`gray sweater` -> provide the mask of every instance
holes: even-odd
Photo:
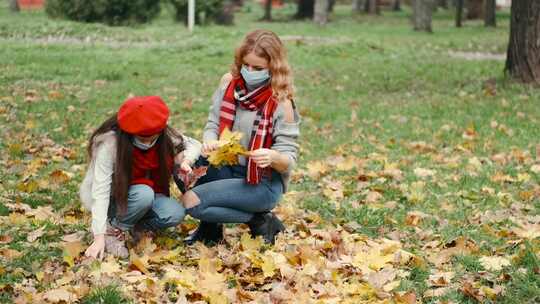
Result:
[[[300,121],[300,117],[296,109],[294,111],[294,123],[285,122],[284,107],[279,102],[273,117],[273,124],[274,128],[273,134],[273,146],[270,148],[290,157],[290,164],[287,171],[281,174],[284,188],[284,192],[286,192],[291,172],[296,165],[299,146],[297,142],[300,132],[299,127]],[[218,139],[220,111],[222,102],[225,92],[227,86],[220,86],[215,92],[212,97],[212,104],[209,111],[208,121],[204,129],[203,140],[205,142]],[[246,149],[249,149],[249,143],[256,115],[256,111],[249,111],[239,106],[237,109],[232,131],[240,132],[244,134],[240,142]],[[239,164],[245,166],[247,159],[243,156],[239,156]]]

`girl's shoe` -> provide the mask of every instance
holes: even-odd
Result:
[[[201,222],[195,232],[194,232],[184,239],[184,242],[188,245],[192,245],[199,241],[207,245],[211,245],[219,243],[223,240],[223,224],[219,223],[215,223],[205,222],[201,221]]]
[[[126,246],[126,232],[112,226],[112,225],[108,224],[107,230],[105,236],[105,251],[111,254],[116,257],[125,258],[129,257],[129,252]]]
[[[269,244],[274,244],[276,235],[281,232],[285,230],[285,227],[281,221],[271,212],[265,212],[261,213],[255,213],[253,217],[247,224],[250,229],[252,237],[262,236],[264,241]]]

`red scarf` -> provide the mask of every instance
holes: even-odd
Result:
[[[237,104],[243,108],[250,111],[258,111],[253,126],[249,147],[249,151],[253,151],[262,148],[270,149],[273,144],[273,139],[272,135],[273,129],[273,116],[278,104],[273,95],[272,89],[269,84],[248,93],[244,79],[240,77],[232,80],[225,92],[221,106],[220,113],[219,133],[221,134],[225,128],[232,129],[234,123]],[[253,185],[258,184],[264,174],[270,174],[271,170],[269,167],[264,169],[258,167],[252,159],[248,156],[246,182]]]
[[[146,151],[133,147],[132,176],[130,184],[132,185],[137,184],[145,184],[152,188],[156,194],[159,193],[169,196],[169,185],[161,185],[159,181],[159,166],[158,145],[155,145]],[[173,161],[172,158],[167,160],[167,165],[170,172],[172,172]]]

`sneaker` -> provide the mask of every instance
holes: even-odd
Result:
[[[129,257],[129,252],[126,246],[126,232],[112,226],[112,225],[108,224],[107,229],[105,236],[105,251],[111,254],[116,257],[125,258]]]
[[[285,227],[281,221],[271,212],[264,212],[262,213],[255,213],[253,217],[247,224],[249,226],[252,237],[262,236],[263,240],[267,243],[273,245],[275,242],[275,238],[277,234],[285,230]]]
[[[223,224],[219,223],[201,222],[195,232],[194,232],[184,239],[184,242],[188,245],[192,245],[199,241],[207,245],[211,245],[219,243],[223,240]]]

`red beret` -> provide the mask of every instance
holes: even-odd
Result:
[[[140,96],[130,98],[123,103],[120,108],[117,115],[118,125],[124,132],[135,135],[146,136],[154,135],[162,131],[166,127],[169,114],[169,109],[162,99],[158,96]]]

